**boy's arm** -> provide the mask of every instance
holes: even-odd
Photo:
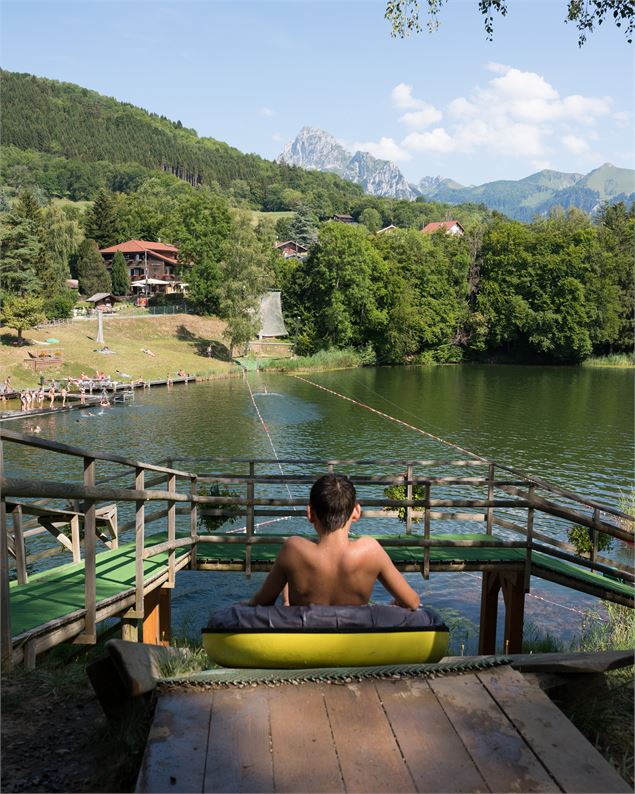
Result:
[[[396,605],[413,610],[420,606],[420,597],[408,583],[395,566],[386,551],[378,544],[377,552],[381,566],[378,578],[381,583],[388,591],[394,597]]]
[[[249,605],[254,606],[260,605],[266,606],[275,604],[277,597],[281,593],[287,582],[286,574],[278,558],[275,562],[265,581],[261,587],[249,601]]]

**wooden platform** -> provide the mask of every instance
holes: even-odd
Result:
[[[428,678],[332,683],[312,683],[204,690],[189,688],[168,690],[160,695],[137,785],[138,792],[628,792],[630,787],[536,685],[527,682],[523,675],[506,666],[475,673]]]

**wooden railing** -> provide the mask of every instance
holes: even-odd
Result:
[[[260,543],[282,543],[288,534],[264,534],[257,531],[257,519],[288,519],[306,507],[310,485],[322,472],[335,470],[347,473],[356,485],[364,519],[394,518],[403,510],[405,538],[387,538],[380,540],[386,547],[418,546],[423,548],[422,574],[427,577],[430,571],[430,548],[441,547],[524,548],[525,590],[529,589],[532,549],[629,582],[635,581],[634,567],[598,554],[598,532],[632,543],[634,518],[615,508],[604,505],[492,461],[476,460],[308,460],[230,459],[203,457],[176,458],[153,464],[106,452],[98,452],[0,429],[0,444],[17,444],[78,459],[82,467],[75,482],[17,478],[1,468],[0,559],[2,579],[2,649],[11,648],[10,604],[10,558],[14,559],[18,584],[28,582],[27,564],[35,558],[27,554],[26,543],[32,536],[21,527],[22,511],[55,513],[50,500],[73,500],[77,522],[70,520],[71,539],[58,537],[57,546],[80,559],[79,521],[84,525],[83,560],[85,574],[84,627],[76,642],[95,643],[97,622],[96,571],[97,540],[108,541],[97,529],[98,505],[113,504],[135,514],[119,525],[115,546],[122,534],[134,530],[136,567],[134,606],[122,616],[133,620],[143,618],[144,560],[167,551],[164,585],[174,587],[176,549],[188,548],[191,568],[197,568],[197,545],[211,543],[236,543],[246,545],[245,573],[249,576],[252,570],[251,547]],[[430,529],[433,521],[481,523],[489,539],[435,539]],[[592,549],[588,558],[579,555],[572,545],[550,535],[552,521],[560,533],[563,521],[591,529]],[[243,532],[204,532],[198,523],[207,516],[222,519],[245,517]],[[167,540],[146,546],[146,526],[166,518]],[[201,489],[212,484],[238,489],[237,495],[205,494]],[[97,464],[121,466],[124,470],[97,480]],[[272,486],[301,487],[299,495],[270,496]],[[388,499],[383,489],[398,484],[405,488],[404,499]],[[495,525],[523,539],[493,536]],[[178,515],[186,536],[176,537]],[[423,486],[424,498],[414,498],[418,486]],[[7,525],[7,511],[12,515],[12,534]],[[123,477],[131,480],[128,488],[118,484]],[[454,496],[457,489],[469,495]],[[152,510],[155,501],[164,505]],[[421,531],[414,530],[420,520]]]

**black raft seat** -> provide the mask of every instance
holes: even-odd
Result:
[[[446,654],[448,642],[448,628],[432,609],[424,608],[413,610],[380,604],[359,606],[257,606],[233,605],[214,612],[206,628],[202,630],[204,647],[212,661],[225,667],[274,668],[289,669],[313,667],[343,667],[436,662]]]

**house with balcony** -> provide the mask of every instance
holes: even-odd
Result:
[[[462,225],[457,220],[450,220],[446,221],[429,223],[422,228],[421,232],[424,234],[432,234],[443,230],[446,234],[457,236],[464,236],[465,231]]]
[[[176,272],[183,266],[178,261],[178,248],[166,243],[132,239],[100,250],[107,268],[110,272],[116,252],[122,252],[127,265],[133,294],[141,296],[150,296],[158,294],[184,293],[188,284]]]

